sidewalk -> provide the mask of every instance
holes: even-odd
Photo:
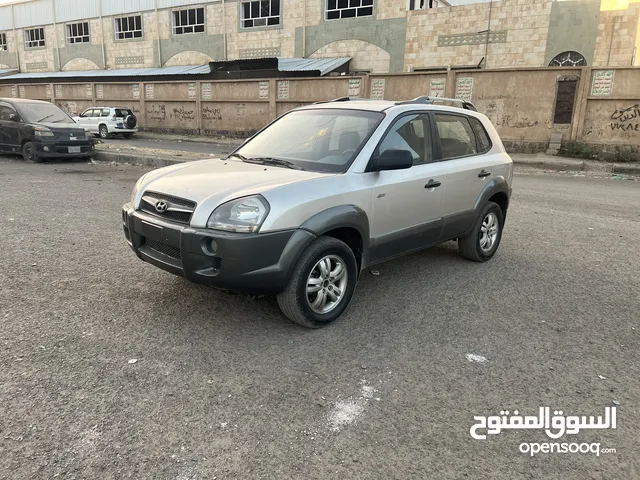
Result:
[[[209,158],[220,158],[222,155],[197,153],[184,151],[180,152],[158,149],[141,148],[129,145],[97,144],[96,149],[95,160],[101,161],[160,167],[191,161]],[[640,163],[616,163],[600,162],[547,155],[542,153],[536,154],[515,154],[511,154],[514,164],[556,171],[590,171],[604,173],[614,173],[640,175]],[[183,137],[176,137],[176,139],[186,141],[196,141],[201,142],[203,137],[191,137],[187,140]],[[146,133],[140,136],[149,139],[156,138],[168,139],[166,135],[154,137],[150,136],[155,134]],[[227,139],[230,145],[239,144],[238,139]],[[207,142],[219,144],[221,140],[208,138]]]

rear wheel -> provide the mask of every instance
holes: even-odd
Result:
[[[133,137],[133,133],[124,133],[123,135],[124,139],[131,139]]]
[[[310,328],[320,328],[336,320],[345,310],[350,302],[354,292],[357,279],[357,263],[353,252],[343,241],[330,237],[320,237],[311,244],[303,253],[285,290],[277,296],[278,303],[283,313],[291,320],[303,326]]]
[[[495,202],[487,202],[484,208],[476,221],[472,230],[469,234],[458,239],[459,249],[460,254],[465,258],[473,261],[482,262],[491,259],[497,250],[500,242],[504,223],[503,214],[501,208]]]
[[[26,142],[22,148],[22,155],[24,160],[28,162],[35,162],[37,163],[41,161],[36,152],[35,147],[32,142]]]
[[[100,138],[105,139],[107,139],[109,135],[106,125],[100,125],[99,130],[99,134]]]

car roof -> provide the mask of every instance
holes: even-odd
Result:
[[[53,103],[46,101],[36,100],[21,98],[6,98],[0,97],[0,101],[3,101],[11,103],[30,103],[45,104],[49,104],[51,105]]]

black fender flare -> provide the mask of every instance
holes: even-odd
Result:
[[[486,184],[477,199],[474,208],[476,220],[480,212],[489,199],[497,193],[505,193],[509,202],[511,194],[511,189],[505,178],[501,176],[490,179]],[[506,208],[504,214],[504,219],[506,219]]]
[[[365,211],[354,205],[342,205],[331,207],[316,214],[305,221],[296,231],[284,250],[282,259],[287,266],[287,277],[290,275],[303,252],[316,238],[332,230],[340,228],[351,228],[357,231],[362,239],[362,248],[360,266],[364,265],[366,256],[369,250],[370,237],[369,232],[369,218]]]

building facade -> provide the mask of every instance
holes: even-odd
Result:
[[[213,61],[267,57],[352,57],[351,70],[374,73],[418,71],[436,68],[480,66],[491,68],[558,66],[640,66],[640,0],[500,0],[476,3],[472,0],[260,0],[222,0],[205,2],[192,0],[28,0],[0,7],[0,69],[18,69],[22,72],[40,72],[197,65]]]

